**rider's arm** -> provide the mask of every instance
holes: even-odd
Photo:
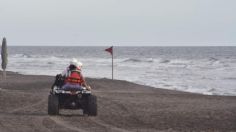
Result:
[[[88,90],[91,90],[91,87],[88,85],[87,84],[85,80],[85,79],[82,74],[80,74],[81,76],[82,82],[82,86],[86,87]]]
[[[61,74],[61,75],[65,77],[69,75],[67,75],[68,73],[68,68],[64,70]]]

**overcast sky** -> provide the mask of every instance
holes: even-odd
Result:
[[[190,46],[204,45],[213,46],[217,45],[224,46],[229,45],[236,46],[236,0],[0,0],[0,37],[6,36],[9,45],[78,45],[76,46],[84,45],[97,46],[101,45],[132,46],[142,46],[146,45],[153,46],[175,46],[179,45]]]

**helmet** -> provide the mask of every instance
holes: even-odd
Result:
[[[78,60],[74,58],[70,61],[70,65],[73,65],[80,69],[82,66],[83,65],[82,62],[78,61]]]

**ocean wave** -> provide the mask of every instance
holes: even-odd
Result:
[[[173,59],[175,60],[171,60],[170,63],[175,64],[183,64],[190,63],[190,61],[181,59]]]
[[[49,59],[53,59],[64,58],[64,56],[62,55],[55,56],[41,55],[31,55],[24,53],[20,54],[13,54],[8,57],[15,58],[38,58]]]
[[[56,64],[53,62],[47,62],[47,64],[52,65]]]
[[[212,57],[211,58],[210,56],[209,61],[214,62],[218,61],[219,59]]]
[[[211,66],[212,64],[213,66],[216,65],[222,64],[224,63],[219,60],[219,59],[212,57],[211,56],[208,60]]]
[[[31,58],[33,56],[26,54],[22,53],[24,54],[15,54],[9,57],[18,58]]]
[[[227,77],[229,78],[224,78],[224,80],[236,80],[236,77]]]
[[[212,89],[207,90],[207,92],[212,93],[218,90],[214,88],[210,88]]]
[[[170,60],[161,60],[160,63],[170,63]]]
[[[146,62],[150,63],[154,62],[153,58],[147,58],[141,59],[133,58],[129,58],[127,59],[126,59],[122,62],[137,62],[135,63],[142,62]]]

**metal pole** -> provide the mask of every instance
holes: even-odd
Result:
[[[113,79],[113,52],[114,54],[113,46],[112,48],[112,81]]]

